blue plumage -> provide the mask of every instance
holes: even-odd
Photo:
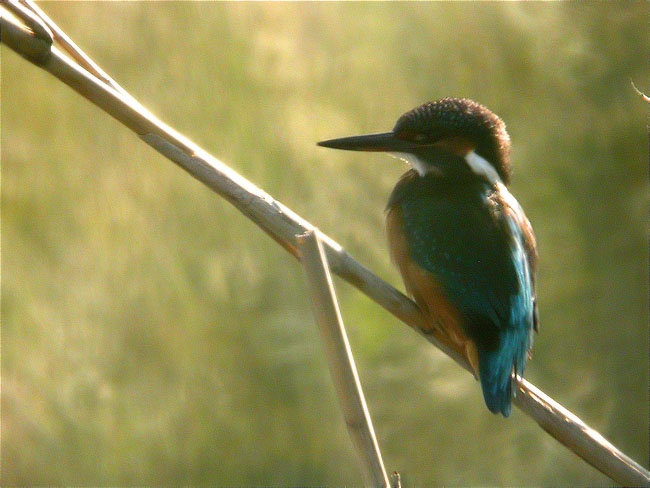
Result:
[[[531,264],[528,258],[523,234],[517,219],[525,219],[519,206],[503,185],[492,185],[468,171],[446,178],[438,174],[420,176],[413,170],[404,176],[391,195],[388,209],[397,208],[401,211],[402,228],[412,259],[431,274],[431,279],[443,287],[448,297],[463,315],[462,326],[468,336],[477,346],[479,374],[486,404],[490,411],[508,416],[511,409],[512,388],[511,373],[522,374],[531,344],[530,337],[534,322],[534,296]]]

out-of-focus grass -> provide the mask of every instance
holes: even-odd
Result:
[[[526,376],[646,466],[648,455],[648,161],[645,110],[628,82],[646,80],[648,38],[644,3],[481,4],[201,3],[46,3],[44,9],[118,81],[158,115],[334,237],[370,268],[397,285],[400,280],[388,261],[381,212],[389,192],[404,167],[384,156],[332,152],[313,145],[318,139],[389,129],[401,113],[424,101],[445,96],[469,96],[485,104],[506,119],[514,145],[514,191],[536,227],[541,257],[539,286],[542,326]],[[323,359],[300,266],[242,216],[79,96],[2,47],[2,485],[181,485],[349,485],[361,482]],[[478,384],[437,351],[353,289],[339,282],[338,292],[387,468],[401,470],[406,486],[459,485],[610,485],[610,481],[560,446],[518,411],[505,421],[486,412]]]

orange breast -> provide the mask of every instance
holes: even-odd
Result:
[[[474,344],[464,331],[462,324],[463,317],[460,311],[448,298],[443,288],[433,274],[420,266],[411,258],[407,241],[403,232],[401,211],[398,207],[394,207],[389,210],[387,217],[387,231],[391,257],[401,274],[408,294],[413,298],[428,320],[429,327],[426,331],[434,334],[436,338],[464,355],[478,378],[478,360],[476,348]]]

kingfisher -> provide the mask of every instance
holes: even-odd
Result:
[[[480,381],[486,406],[493,413],[509,417],[516,384],[522,376],[533,342],[533,331],[538,331],[538,317],[535,287],[537,260],[536,242],[531,225],[518,202],[507,189],[511,176],[509,135],[501,118],[476,101],[462,98],[446,98],[420,105],[402,115],[390,132],[347,137],[318,142],[320,146],[344,150],[386,152],[409,163],[410,169],[400,179],[390,195],[387,207],[387,231],[391,258],[401,273],[407,293],[414,299],[426,319],[425,330],[464,356]]]

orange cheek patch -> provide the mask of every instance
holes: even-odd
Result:
[[[454,136],[439,140],[433,146],[439,147],[448,151],[456,155],[464,158],[468,154],[475,149],[475,145],[468,139],[464,137],[460,136]]]

